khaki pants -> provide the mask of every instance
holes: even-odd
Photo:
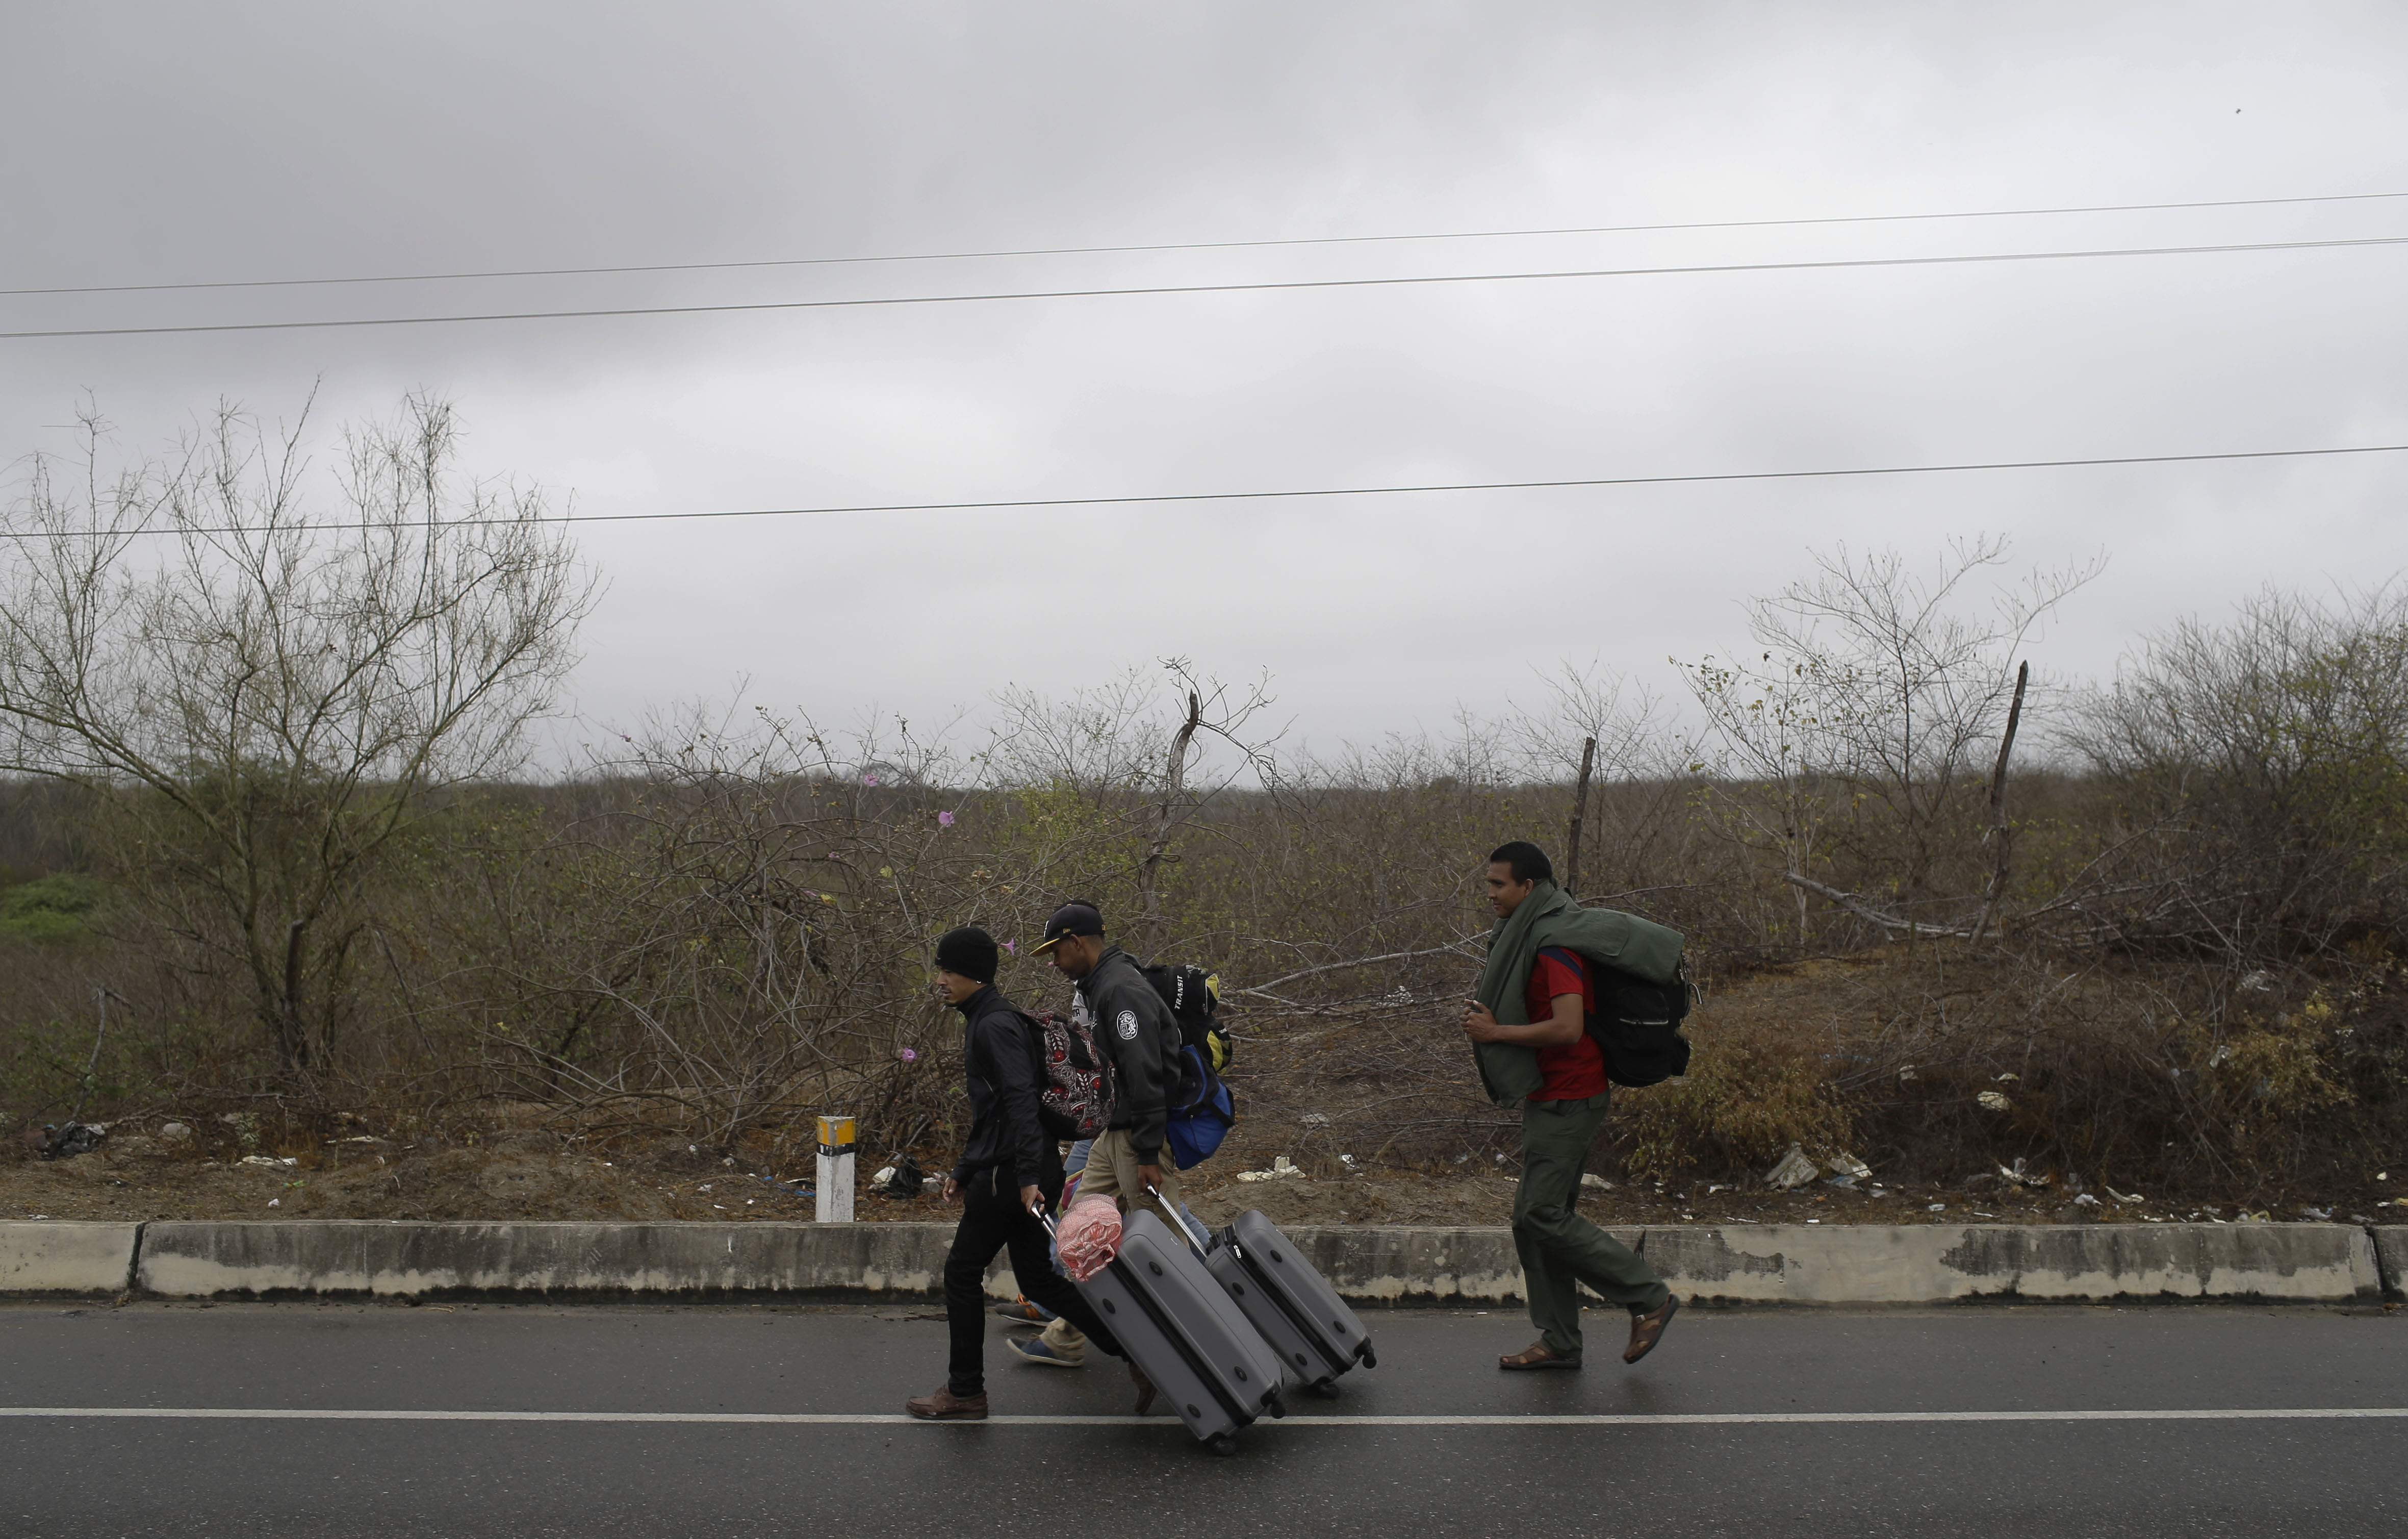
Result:
[[[1111,1196],[1124,1215],[1139,1208],[1150,1209],[1168,1225],[1180,1223],[1177,1212],[1182,1200],[1177,1170],[1163,1153],[1156,1155],[1161,1173],[1156,1187],[1162,1201],[1159,1206],[1147,1197],[1139,1172],[1140,1160],[1130,1142],[1128,1129],[1109,1129],[1096,1139],[1083,1170],[1079,1175],[1077,1196]],[[1046,1325],[1040,1338],[1056,1353],[1073,1361],[1082,1359],[1087,1338],[1065,1319],[1057,1318]]]
[[[1574,1212],[1586,1155],[1607,1118],[1607,1095],[1583,1100],[1526,1103],[1522,1137],[1523,1171],[1514,1203],[1512,1231],[1524,1271],[1529,1315],[1550,1352],[1575,1356],[1582,1350],[1581,1304],[1576,1285],[1584,1284],[1606,1301],[1639,1315],[1658,1308],[1670,1294],[1659,1276],[1629,1247]]]

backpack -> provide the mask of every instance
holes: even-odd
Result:
[[[1102,1134],[1108,1123],[1111,1096],[1109,1062],[1098,1050],[1088,1028],[1073,1018],[1047,1010],[1033,1015],[1024,1012],[1038,1061],[1039,1091],[1039,1118],[1048,1136],[1063,1140],[1091,1139]]]
[[[1236,1121],[1233,1095],[1220,1074],[1234,1057],[1234,1043],[1217,1021],[1217,977],[1196,966],[1159,964],[1140,970],[1169,1009],[1181,1030],[1180,1078],[1173,1091],[1166,1126],[1165,1142],[1176,1169],[1188,1170],[1216,1151]]]
[[[1686,1072],[1691,1046],[1678,1032],[1690,1006],[1691,987],[1684,968],[1677,968],[1670,983],[1657,984],[1584,956],[1590,970],[1597,1008],[1586,1017],[1585,1028],[1601,1049],[1608,1079],[1619,1086],[1641,1088]]]
[[[1140,969],[1170,1010],[1180,1028],[1182,1046],[1197,1050],[1207,1068],[1216,1075],[1227,1066],[1234,1055],[1234,1043],[1216,1020],[1218,976],[1193,965],[1156,964]]]

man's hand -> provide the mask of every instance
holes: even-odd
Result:
[[[1160,1168],[1157,1164],[1140,1164],[1138,1168],[1141,1187],[1151,1192],[1158,1193],[1163,1179]]]
[[[1505,1040],[1505,1029],[1486,1006],[1474,1000],[1467,1000],[1461,1025],[1466,1035],[1472,1043],[1486,1043]]]
[[[944,1178],[941,1192],[941,1200],[949,1204],[957,1201],[960,1188],[953,1175],[949,1174]]]
[[[1019,1195],[1020,1204],[1024,1211],[1041,1210],[1041,1190],[1037,1185],[1025,1185],[1020,1188]]]

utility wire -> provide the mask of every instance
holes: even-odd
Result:
[[[0,289],[0,296],[109,294],[643,274],[1096,254],[1128,254],[1318,246],[1742,229],[2291,206],[2408,198],[2406,192],[1590,226],[1439,232],[907,253],[332,277],[211,280]]]
[[[1292,500],[1296,499],[1896,476],[1988,471],[2222,462],[2408,453],[2408,442],[2317,448],[1687,474],[1110,496],[815,506],[584,515],[558,514],[307,525],[316,531],[386,531],[408,528],[673,522],[855,514],[1112,507],[1153,504]],[[248,535],[270,532],[258,526],[162,527],[122,530],[122,534]],[[27,538],[0,531],[0,538]]]
[[[2408,235],[2314,240],[1684,266],[1000,292],[968,294],[477,313],[424,316],[0,331],[0,339],[168,335],[424,325],[521,321],[808,310],[1076,298],[1270,292],[1491,282],[1941,266],[2321,250],[2408,244]]]

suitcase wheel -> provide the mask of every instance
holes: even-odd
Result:
[[[1206,1447],[1216,1457],[1230,1457],[1235,1455],[1238,1449],[1238,1440],[1234,1431],[1222,1431],[1206,1440]]]
[[[1376,1356],[1370,1345],[1367,1340],[1360,1347],[1359,1356],[1362,1364],[1368,1368],[1376,1368]]]

